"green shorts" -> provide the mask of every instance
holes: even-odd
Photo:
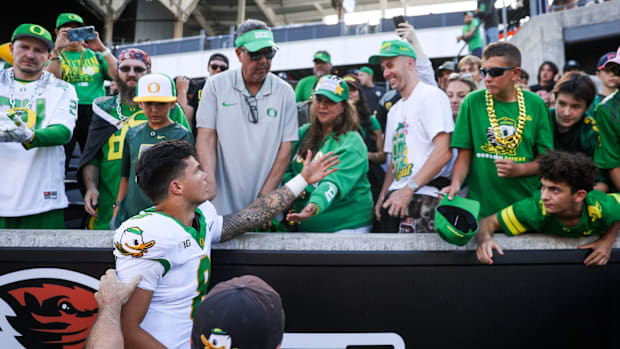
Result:
[[[64,209],[58,209],[54,210],[32,215],[15,217],[0,217],[0,229],[65,229],[64,218]]]

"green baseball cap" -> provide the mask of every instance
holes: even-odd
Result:
[[[360,67],[359,71],[362,72],[366,73],[372,76],[374,75],[374,71],[369,67],[365,66],[361,68]]]
[[[273,35],[271,31],[267,29],[259,29],[250,31],[238,37],[235,41],[235,47],[244,47],[251,52],[255,52],[266,47],[278,48],[274,42]]]
[[[395,39],[397,40],[385,41],[383,42],[380,48],[380,51],[378,55],[374,55],[369,58],[369,64],[381,64],[381,57],[387,57],[406,56],[411,57],[415,59],[417,58],[416,54],[413,48],[409,42],[403,40]]]
[[[50,32],[43,27],[36,24],[26,23],[18,26],[13,33],[11,40],[12,44],[16,40],[25,37],[30,37],[38,39],[42,41],[47,47],[50,52],[55,46],[51,36]]]
[[[326,63],[330,63],[331,62],[331,58],[329,54],[327,52],[323,51],[317,51],[313,57],[313,61],[316,60],[320,60]]]
[[[321,78],[317,83],[312,95],[323,95],[327,97],[331,100],[338,103],[349,99],[349,88],[347,83],[342,79],[335,75],[326,75]]]
[[[56,29],[57,29],[64,25],[68,23],[78,23],[83,25],[84,21],[82,17],[76,14],[70,13],[62,13],[57,17],[56,24]]]
[[[466,245],[477,232],[479,227],[478,221],[478,217],[480,209],[480,204],[478,201],[457,196],[453,197],[453,200],[448,200],[448,195],[445,195],[435,210],[435,229],[443,240],[449,243],[460,246]]]

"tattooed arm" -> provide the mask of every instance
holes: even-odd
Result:
[[[227,241],[241,234],[263,225],[268,222],[293,203],[297,196],[289,186],[295,179],[293,179],[278,189],[260,197],[253,202],[246,208],[223,217],[223,222],[222,233],[220,241]],[[318,159],[311,161],[312,155],[310,151],[308,151],[301,174],[307,185],[315,183],[337,170],[333,167],[339,162],[338,157],[331,152]]]

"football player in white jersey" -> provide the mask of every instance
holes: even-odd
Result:
[[[306,186],[317,182],[335,170],[338,159],[330,153],[318,160],[312,161],[309,151],[302,173],[278,189],[258,198],[246,208],[223,217],[219,216],[210,202],[206,201],[209,191],[205,173],[200,168],[193,146],[183,141],[166,141],[155,145],[142,153],[136,164],[136,176],[139,185],[156,206],[124,222],[116,232],[114,239],[117,272],[120,280],[126,283],[138,274],[143,276],[138,287],[123,308],[121,318],[124,339],[127,348],[190,348],[190,341],[193,315],[194,311],[206,294],[211,270],[210,252],[212,243],[227,240],[265,224],[289,206],[304,190]]]

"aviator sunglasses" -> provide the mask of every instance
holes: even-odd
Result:
[[[485,77],[487,73],[492,77],[498,77],[502,75],[508,70],[514,69],[516,67],[496,67],[488,69],[488,70],[484,68],[480,68],[480,71],[483,77]]]

